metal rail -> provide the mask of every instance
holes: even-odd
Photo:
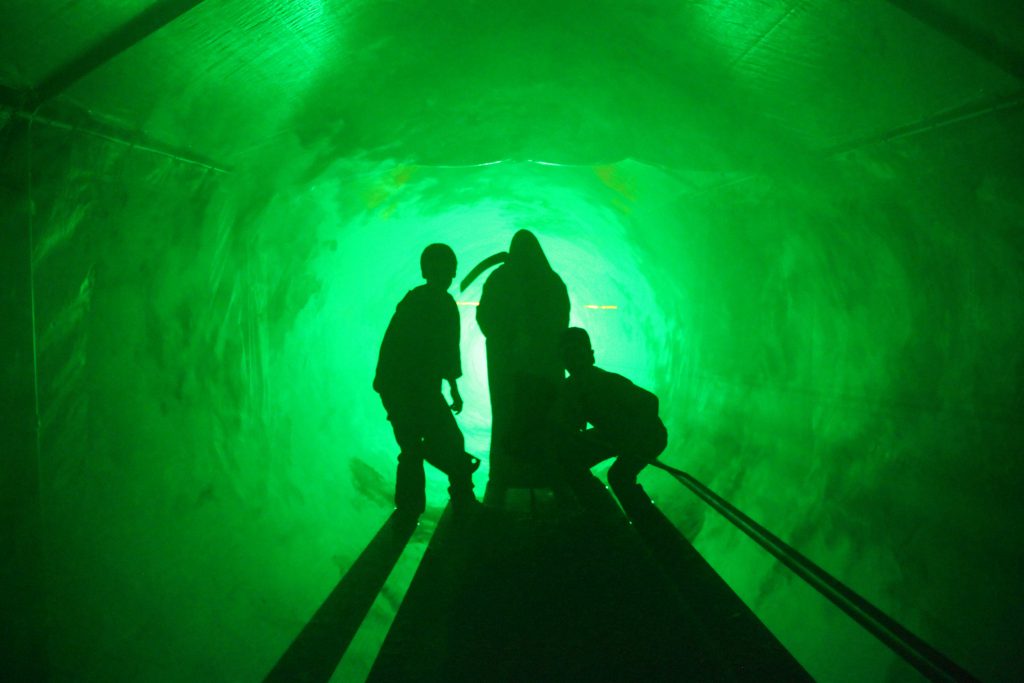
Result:
[[[680,470],[655,461],[654,466],[667,472],[766,550],[808,584],[833,603],[894,652],[899,655],[929,680],[947,683],[976,682],[976,678],[841,582],[690,475]]]

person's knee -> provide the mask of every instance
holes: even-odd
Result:
[[[629,483],[631,477],[635,483],[635,475],[632,477],[620,467],[617,466],[621,460],[618,460],[608,471],[607,476],[609,484],[611,485],[613,489]]]
[[[397,486],[401,488],[417,487],[422,489],[425,484],[425,474],[423,460],[418,458],[403,457],[400,455],[396,470]]]
[[[470,478],[474,472],[478,469],[481,463],[480,459],[473,456],[463,451],[453,451],[449,452],[448,456],[443,460],[443,471],[451,477]]]
[[[635,458],[624,456],[619,456],[608,471],[608,482],[614,490],[620,489],[624,487],[632,486],[637,484],[637,475],[647,465],[643,461]]]
[[[400,466],[404,466],[413,467],[418,466],[422,467],[425,457],[425,451],[422,442],[412,440],[406,444],[398,456],[398,462]]]

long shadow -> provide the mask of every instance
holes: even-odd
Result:
[[[309,683],[326,682],[330,679],[416,528],[416,520],[396,513],[391,515],[359,557],[284,653],[264,680],[268,682]]]
[[[369,676],[369,683],[475,683],[479,681],[705,681],[735,682],[716,645],[707,638],[700,620],[693,615],[600,482],[586,479],[580,507],[544,518],[485,508],[469,519],[442,519]]]
[[[456,519],[450,505],[442,515],[369,675],[366,681],[386,683],[410,681],[460,680],[457,675],[450,677],[444,674],[445,665],[460,647],[460,612],[467,603],[480,605],[479,594],[473,595],[467,584],[467,573],[482,554],[486,556],[489,546],[504,536],[494,524],[497,513],[489,508],[470,518]],[[493,605],[483,605],[484,611],[491,611]]]
[[[632,524],[685,602],[700,620],[702,628],[721,648],[733,675],[737,680],[760,681],[770,680],[813,681],[806,671],[694,548],[668,518],[643,494],[617,492],[617,497]]]

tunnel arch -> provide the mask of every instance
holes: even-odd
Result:
[[[4,6],[0,23],[19,28],[0,50],[0,132],[11,329],[5,350],[20,383],[11,381],[12,476],[8,488],[16,511],[40,513],[42,566],[23,573],[44,583],[55,671],[65,678],[242,678],[258,676],[368,539],[390,507],[393,447],[368,380],[378,340],[396,299],[417,281],[415,257],[421,242],[450,238],[464,268],[503,245],[517,227],[534,227],[573,294],[574,321],[593,329],[600,361],[659,394],[672,438],[666,461],[686,468],[986,678],[1009,680],[1019,663],[1004,642],[1020,621],[1016,524],[1020,517],[1022,254],[1020,11],[998,2],[791,3],[716,2],[410,3],[399,13],[389,2],[129,2],[95,9],[55,0]],[[777,566],[655,472],[644,478],[655,498],[719,571],[821,679],[906,677],[906,673],[778,571]],[[461,298],[469,404],[461,422],[477,452],[485,448],[487,419],[472,289]],[[372,622],[382,631],[402,592],[390,587]],[[432,512],[444,502],[443,482],[431,480]],[[827,631],[848,644],[841,654],[818,636]],[[224,649],[209,656],[210,633]]]

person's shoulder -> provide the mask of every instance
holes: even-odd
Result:
[[[421,290],[423,290],[426,285],[421,285],[411,289],[407,291],[402,300],[402,301],[406,301],[414,299],[421,295]]]
[[[457,305],[453,296],[447,291],[424,284],[411,290],[407,295],[406,298],[410,303],[418,307],[437,309],[457,309]]]
[[[448,291],[437,288],[432,288],[430,293],[431,301],[440,306],[447,308],[454,308],[457,306],[453,295]]]
[[[612,384],[635,386],[633,382],[624,376],[620,374],[606,370],[596,366],[593,367],[595,381]]]
[[[574,386],[582,388],[587,387],[592,387],[596,382],[600,382],[605,372],[596,366],[590,366],[576,371],[568,377],[567,381],[571,383],[570,386]]]
[[[430,287],[426,284],[422,284],[408,291],[403,301],[419,304],[432,301],[439,299],[435,288]]]
[[[407,291],[397,305],[397,309],[400,310],[411,307],[415,307],[422,298],[421,292],[422,286]]]

